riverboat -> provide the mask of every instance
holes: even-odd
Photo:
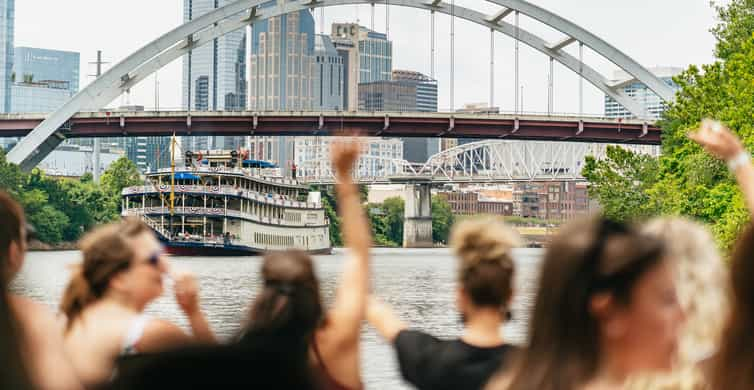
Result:
[[[147,172],[144,185],[124,188],[122,192],[122,217],[139,217],[151,227],[171,254],[182,256],[234,256],[257,255],[265,252],[297,249],[314,254],[328,254],[332,251],[329,236],[329,225],[319,192],[312,191],[294,179],[284,178],[274,174],[278,170],[268,162],[246,159],[243,151],[208,151],[193,153],[185,152],[185,167],[176,168],[174,155],[171,159],[171,168]]]

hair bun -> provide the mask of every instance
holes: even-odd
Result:
[[[476,219],[462,222],[455,226],[451,235],[450,242],[457,256],[461,259],[464,268],[469,268],[484,263],[492,263],[505,265],[505,260],[511,257],[510,253],[512,248],[520,246],[520,235],[503,223],[492,219]]]

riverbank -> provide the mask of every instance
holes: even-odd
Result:
[[[29,243],[28,251],[33,252],[38,252],[61,251],[69,251],[78,249],[76,242],[64,242],[53,244],[48,244],[36,240]]]

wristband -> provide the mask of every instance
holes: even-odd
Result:
[[[742,166],[747,164],[751,161],[751,157],[748,152],[744,150],[740,152],[726,162],[730,171],[734,173]]]

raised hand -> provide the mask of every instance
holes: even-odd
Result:
[[[331,144],[331,160],[335,173],[338,178],[350,178],[355,164],[358,159],[361,152],[361,143],[358,141],[338,141]]]
[[[199,292],[198,284],[194,275],[190,273],[183,272],[173,274],[175,295],[176,300],[179,306],[187,316],[191,316],[199,312]]]
[[[725,161],[731,160],[745,150],[739,138],[734,134],[725,126],[718,122],[709,119],[705,119],[698,130],[689,134],[689,138],[701,145],[706,151],[718,158]]]

